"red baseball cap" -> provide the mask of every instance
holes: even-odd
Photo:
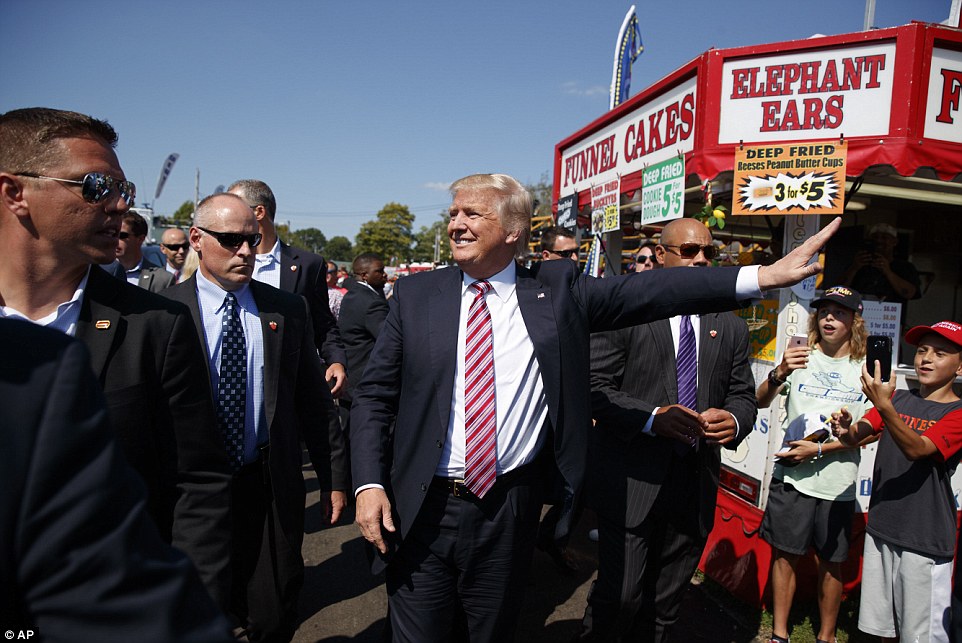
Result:
[[[917,345],[921,339],[925,334],[930,332],[938,334],[959,346],[962,348],[962,325],[951,321],[942,321],[930,326],[918,326],[913,328],[906,332],[904,338],[906,342],[912,345]]]

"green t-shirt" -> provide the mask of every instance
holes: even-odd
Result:
[[[782,426],[782,434],[794,418],[804,413],[818,413],[827,417],[845,406],[857,422],[873,406],[862,392],[860,378],[863,360],[855,361],[847,357],[831,358],[814,349],[809,356],[807,368],[793,371],[781,393],[787,396],[786,405],[787,416]],[[804,461],[793,467],[776,464],[773,473],[774,477],[792,485],[800,492],[809,496],[827,500],[851,500],[856,498],[856,482],[861,449],[847,449]]]

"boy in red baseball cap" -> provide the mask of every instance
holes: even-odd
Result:
[[[948,641],[948,614],[951,600],[952,562],[956,540],[956,505],[950,480],[962,456],[962,401],[952,388],[956,377],[962,376],[962,325],[948,320],[934,325],[914,327],[904,335],[907,343],[917,346],[914,364],[920,387],[913,390],[895,390],[894,383],[879,380],[881,369],[876,362],[874,378],[864,366],[861,379],[864,392],[875,406],[854,427],[848,410],[833,415],[834,432],[843,441],[852,444],[873,433],[881,434],[873,473],[872,494],[866,529],[858,629],[877,636],[905,640]]]

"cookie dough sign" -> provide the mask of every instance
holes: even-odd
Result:
[[[759,146],[748,146],[736,148],[734,181],[735,193],[732,210],[735,215],[791,214],[841,214],[844,206],[845,174],[847,155],[847,144],[838,141]]]

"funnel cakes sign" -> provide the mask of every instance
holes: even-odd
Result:
[[[822,138],[885,135],[889,133],[895,54],[895,43],[874,43],[870,45],[751,58],[732,59],[723,64],[719,140],[721,144],[815,139]]]

